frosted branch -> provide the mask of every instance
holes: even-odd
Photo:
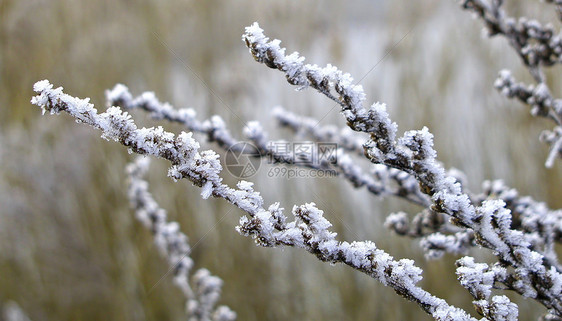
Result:
[[[518,320],[518,307],[505,296],[492,296],[492,290],[496,282],[502,282],[509,277],[506,268],[498,264],[491,267],[484,263],[475,263],[473,257],[464,257],[457,261],[457,272],[461,285],[469,291],[475,300],[473,302],[475,307],[480,314],[491,320],[514,321]]]
[[[504,95],[509,98],[515,98],[523,103],[531,106],[531,114],[535,116],[547,117],[553,119],[558,125],[562,124],[560,116],[562,115],[562,100],[553,98],[546,84],[544,83],[540,83],[535,86],[522,83],[517,83],[509,70],[502,70],[494,84],[495,87]]]
[[[342,152],[338,157],[338,161],[342,168],[344,174],[356,187],[366,185],[368,190],[377,195],[381,194],[388,194],[397,196],[424,207],[429,207],[430,204],[428,198],[419,189],[417,182],[414,177],[402,171],[385,166],[380,164],[374,165],[372,170],[375,180],[374,180],[363,174],[359,173],[360,169],[351,159]],[[364,152],[363,144],[367,138],[360,136],[347,127],[339,129],[335,126],[322,126],[316,119],[308,117],[303,117],[288,111],[280,107],[276,107],[273,111],[274,115],[282,126],[289,128],[297,133],[304,132],[311,136],[317,141],[330,141],[338,144],[338,146],[354,154],[363,156]],[[341,157],[345,159],[340,161]]]
[[[514,78],[508,70],[502,70],[494,85],[502,94],[509,98],[515,98],[523,103],[531,106],[531,115],[553,119],[557,125],[553,131],[544,130],[541,135],[540,140],[550,145],[550,152],[545,165],[549,168],[553,166],[556,157],[562,157],[562,126],[562,100],[553,98],[548,87],[545,83],[540,83],[536,86],[517,83]]]
[[[499,199],[503,200],[512,214],[511,228],[519,230],[523,232],[526,239],[531,245],[533,250],[537,251],[544,255],[544,259],[551,266],[556,267],[558,271],[562,271],[554,247],[556,243],[562,242],[562,210],[553,210],[548,208],[545,203],[536,201],[528,196],[520,196],[516,190],[508,187],[500,180],[494,181],[485,181],[483,184],[483,195],[479,197],[478,202],[483,202],[484,200]]]
[[[446,218],[442,213],[438,213],[429,209],[425,209],[414,216],[412,220],[410,220],[407,213],[401,212],[390,214],[385,221],[385,226],[400,235],[413,237],[415,238],[422,237],[437,231],[441,231],[446,225]]]
[[[238,189],[234,189],[222,184],[222,180],[218,175],[221,170],[217,155],[210,151],[198,152],[199,146],[191,137],[191,133],[182,133],[176,137],[160,128],[137,128],[128,114],[124,113],[117,107],[111,107],[104,113],[99,114],[88,99],[80,99],[64,94],[61,87],[55,89],[47,80],[35,83],[34,90],[39,94],[32,99],[32,103],[53,114],[66,112],[81,122],[88,124],[102,131],[103,137],[117,141],[135,153],[154,155],[168,160],[173,164],[168,175],[175,179],[185,178],[203,189],[202,196],[206,198],[212,196],[222,198],[244,211],[248,215],[241,218],[238,230],[241,234],[252,237],[262,246],[278,246],[283,245],[303,248],[323,261],[334,263],[343,263],[371,276],[385,285],[394,289],[396,293],[417,304],[437,320],[476,320],[462,310],[451,306],[445,301],[430,294],[416,285],[422,278],[421,274],[422,270],[414,265],[412,260],[406,259],[396,260],[384,251],[379,249],[371,241],[347,243],[335,240],[336,234],[330,231],[331,223],[323,217],[323,212],[312,203],[294,207],[292,213],[296,219],[289,223],[278,203],[273,204],[266,210],[262,207],[263,201],[259,193],[254,191],[252,183],[244,181],[238,182]]]
[[[415,176],[419,183],[422,191],[430,196],[433,202],[433,210],[448,214],[454,224],[474,231],[476,243],[493,251],[501,263],[513,267],[517,280],[510,288],[525,296],[533,298],[562,315],[562,303],[561,292],[562,276],[556,269],[543,261],[544,256],[530,249],[531,245],[525,238],[522,232],[511,229],[511,213],[506,207],[505,201],[497,200],[486,201],[480,206],[475,206],[454,177],[447,174],[436,158],[436,152],[433,148],[433,136],[427,129],[407,131],[401,138],[396,139],[397,125],[390,120],[384,104],[377,103],[367,110],[362,106],[365,96],[361,87],[353,84],[351,76],[330,65],[324,68],[304,63],[305,59],[296,53],[286,56],[285,49],[280,47],[280,41],[267,39],[258,23],[246,28],[243,38],[255,60],[270,67],[284,72],[289,83],[301,89],[311,87],[339,103],[342,108],[342,113],[353,130],[369,133],[371,138],[364,146],[366,156],[374,163],[379,163],[399,169]]]
[[[562,268],[559,264],[554,244],[562,242],[562,211],[549,209],[545,203],[535,201],[530,196],[520,196],[516,190],[505,185],[502,180],[486,181],[482,184],[483,194],[472,196],[474,204],[480,204],[486,200],[503,200],[512,214],[511,228],[521,231],[533,250],[543,255],[545,260],[549,266],[554,266],[560,272]],[[410,221],[408,214],[401,212],[389,215],[385,222],[385,226],[398,234],[414,238],[421,238],[420,243],[428,258],[440,258],[444,253],[463,254],[467,252],[469,248],[476,245],[472,231],[451,225],[443,216],[443,214],[427,209],[415,215]]]
[[[463,254],[467,254],[468,250],[475,245],[474,233],[470,230],[459,232],[447,235],[437,232],[424,237],[420,240],[420,244],[425,253],[427,258],[432,259],[437,259],[442,257],[446,253],[458,255]]]
[[[546,130],[541,136],[541,140],[548,143],[551,147],[545,166],[551,168],[556,157],[562,157],[562,140],[554,133],[562,131],[562,101],[552,97],[541,68],[546,66],[550,66],[562,62],[562,34],[555,34],[552,24],[544,26],[539,22],[522,17],[517,21],[513,18],[507,16],[502,8],[503,1],[463,0],[462,7],[473,12],[483,21],[490,36],[501,35],[507,39],[537,82],[535,86],[516,83],[508,70],[502,70],[494,86],[508,98],[516,98],[522,102],[531,106],[531,113],[535,116],[547,117],[555,121],[557,127],[551,132]],[[555,2],[560,15],[560,6],[559,1],[546,1]]]
[[[543,77],[538,68],[540,66],[549,66],[560,62],[562,53],[562,39],[559,34],[555,34],[554,28],[551,24],[543,25],[538,21],[521,17],[517,20],[515,18],[507,16],[502,7],[503,1],[494,0],[490,1],[484,0],[462,0],[462,7],[476,14],[485,24],[489,36],[493,36],[500,35],[506,38],[525,64],[530,70],[537,82],[542,82]]]
[[[305,133],[311,136],[317,141],[327,141],[337,143],[339,147],[356,154],[363,155],[363,143],[365,142],[366,138],[353,131],[349,127],[339,128],[334,125],[321,125],[318,120],[310,117],[305,117],[291,112],[278,105],[272,111],[279,124],[283,127],[287,127],[296,133]]]
[[[545,142],[551,146],[549,154],[545,164],[546,167],[552,167],[556,158],[562,158],[562,126],[557,126],[551,131],[546,130],[540,135],[541,140]]]
[[[393,195],[425,207],[430,205],[427,197],[420,192],[416,182],[411,176],[394,169],[390,169],[385,166],[381,166],[374,169],[374,175],[369,175],[348,155],[348,151],[354,153],[363,153],[361,138],[349,130],[346,134],[328,136],[329,129],[320,128],[316,132],[315,138],[325,138],[319,140],[337,143],[338,153],[334,161],[317,164],[313,162],[303,162],[295,163],[297,156],[291,151],[280,153],[275,150],[274,146],[282,144],[282,141],[268,141],[268,134],[258,122],[251,121],[244,128],[244,135],[258,148],[259,154],[253,155],[259,157],[268,157],[276,163],[308,167],[317,170],[334,170],[357,188],[365,186],[372,193],[376,195]],[[196,112],[192,109],[176,109],[171,104],[160,102],[153,92],[146,92],[137,97],[133,97],[128,88],[122,84],[118,84],[111,90],[106,91],[107,106],[119,106],[129,110],[136,109],[141,109],[149,112],[154,119],[163,119],[184,125],[189,131],[201,133],[207,136],[208,141],[215,142],[223,149],[240,152],[243,147],[242,141],[235,139],[220,116],[216,115],[205,121],[201,122],[196,117]],[[285,121],[288,125],[297,126],[296,115],[283,112]],[[279,116],[280,111],[279,107],[274,114]],[[323,131],[325,135],[320,136]]]
[[[417,214],[410,220],[407,213],[401,212],[390,214],[385,221],[385,226],[399,235],[407,236],[413,238],[419,238],[420,245],[425,254],[427,259],[439,259],[446,253],[457,255],[460,254],[466,254],[470,248],[476,246],[474,238],[474,234],[472,230],[455,226],[449,223],[444,214],[433,211],[429,209],[425,210]]]
[[[228,321],[236,319],[236,313],[224,306],[214,308],[220,297],[222,282],[220,278],[211,275],[207,269],[200,269],[190,277],[190,272],[193,266],[193,261],[189,255],[191,251],[187,236],[181,232],[177,222],[168,222],[166,211],[158,206],[148,189],[148,182],[142,179],[148,169],[150,159],[139,157],[135,162],[128,165],[127,170],[129,177],[129,183],[128,194],[131,206],[135,211],[137,219],[153,234],[155,243],[160,253],[166,257],[174,275],[174,283],[181,289],[187,300],[187,311],[190,321]],[[193,284],[193,289],[190,283],[190,278]]]
[[[338,242],[335,238],[336,234],[327,230],[332,224],[323,217],[323,212],[315,207],[314,202],[298,207],[294,207],[292,212],[296,220],[287,224],[281,214],[281,210],[276,203],[267,211],[262,212],[250,219],[243,217],[238,228],[239,232],[245,235],[252,236],[260,245],[271,247],[284,245],[300,247],[317,256],[320,260],[333,263],[343,263],[371,276],[387,286],[392,287],[399,295],[417,303],[437,320],[474,320],[465,312],[449,305],[445,301],[434,296],[414,285],[421,280],[421,269],[413,265],[413,261],[406,259],[396,261],[388,254],[382,250],[378,249],[374,243],[369,241],[361,242]]]

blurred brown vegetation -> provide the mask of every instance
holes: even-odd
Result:
[[[181,107],[194,107],[202,118],[220,113],[235,134],[241,134],[242,120],[261,120],[275,138],[291,139],[286,132],[276,130],[268,111],[277,104],[306,115],[322,118],[334,104],[314,92],[294,92],[279,73],[254,63],[240,39],[244,27],[257,20],[269,35],[283,40],[289,51],[298,50],[312,63],[333,63],[361,80],[370,101],[384,101],[402,131],[427,125],[435,135],[436,147],[446,166],[459,168],[467,173],[471,189],[478,190],[483,179],[502,179],[525,195],[531,195],[555,208],[562,207],[560,162],[551,170],[544,169],[547,147],[537,141],[540,131],[551,124],[531,117],[525,106],[506,100],[493,90],[493,82],[500,68],[511,68],[519,79],[530,79],[504,40],[481,38],[481,26],[452,1],[377,1],[337,2],[305,1],[154,1],[0,0],[0,304],[14,299],[33,320],[185,320],[184,299],[166,275],[168,265],[158,254],[150,235],[134,218],[127,204],[124,166],[133,157],[117,144],[103,141],[94,130],[76,124],[67,117],[43,117],[30,103],[32,83],[47,78],[73,96],[90,97],[99,109],[104,109],[104,90],[121,81],[135,93],[154,91],[160,99]],[[430,320],[418,307],[395,296],[391,290],[343,266],[330,266],[299,250],[262,249],[233,231],[241,212],[221,201],[200,199],[198,188],[166,178],[166,163],[156,162],[149,177],[155,197],[190,237],[196,267],[206,267],[225,281],[222,300],[239,314],[239,320]],[[338,179],[268,179],[266,163],[254,179],[266,202],[280,201],[285,208],[314,200],[336,227],[342,240],[371,240],[396,257],[412,257],[425,271],[424,288],[471,312],[470,296],[455,281],[453,256],[437,262],[425,261],[416,242],[395,236],[381,226],[386,214],[400,209],[415,213],[419,209],[399,201],[377,198]],[[554,9],[544,4],[512,5],[512,12],[555,21]],[[521,320],[535,318],[545,310],[534,303],[519,299]],[[548,73],[551,88],[562,88],[558,68]],[[322,121],[345,126],[335,108]],[[134,115],[145,124],[156,124],[140,113]],[[160,124],[178,133],[180,127]],[[486,254],[474,253],[479,259],[486,260]],[[235,177],[224,178],[233,185]]]

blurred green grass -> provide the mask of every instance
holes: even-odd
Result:
[[[333,104],[313,91],[295,93],[279,73],[255,64],[240,40],[244,27],[258,20],[269,36],[282,39],[289,52],[297,50],[317,64],[333,63],[362,81],[370,101],[384,101],[402,131],[427,125],[436,137],[436,149],[447,167],[454,166],[466,171],[474,191],[484,179],[502,178],[524,194],[529,194],[555,208],[562,207],[560,164],[554,170],[545,170],[546,147],[537,141],[539,132],[551,124],[531,117],[526,108],[499,96],[491,86],[499,68],[512,68],[520,79],[528,79],[505,42],[480,38],[480,24],[451,2],[360,1],[355,3],[308,1],[140,1],[0,0],[0,303],[15,300],[33,320],[184,320],[184,299],[168,277],[153,287],[167,271],[167,265],[152,245],[151,235],[136,222],[127,204],[124,166],[133,157],[117,144],[103,141],[95,130],[78,125],[67,117],[43,117],[30,103],[32,83],[47,78],[73,96],[90,97],[99,109],[104,109],[104,90],[121,81],[137,94],[149,90],[178,107],[194,107],[203,119],[218,112],[239,137],[243,124],[229,109],[245,120],[260,119],[277,139],[288,133],[276,130],[268,109],[276,104],[321,119]],[[185,182],[174,183],[165,177],[166,163],[157,160],[149,176],[155,197],[190,238],[196,267],[206,267],[225,281],[222,301],[237,312],[240,320],[430,320],[417,306],[403,300],[377,282],[346,267],[328,265],[297,249],[262,249],[233,231],[241,212],[218,200],[201,200],[198,189]],[[398,209],[415,213],[416,208],[395,200],[381,200],[338,179],[272,180],[261,170],[255,180],[267,203],[280,201],[285,208],[314,200],[333,223],[342,240],[371,240],[396,257],[412,257],[425,271],[424,288],[471,312],[470,296],[455,281],[453,256],[437,262],[426,262],[415,241],[398,237],[381,227],[385,215]],[[536,318],[545,309],[520,299],[520,319]],[[344,125],[341,117],[334,110],[322,122]],[[560,88],[560,78],[555,71],[548,73],[553,88]],[[134,115],[142,124],[157,124],[138,112]],[[551,19],[555,10],[533,4],[547,14]],[[514,5],[513,12],[526,12],[526,6]],[[161,124],[177,133],[182,128]],[[226,181],[234,185],[236,178],[226,177]]]

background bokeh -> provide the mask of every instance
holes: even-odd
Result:
[[[32,320],[185,320],[184,297],[165,275],[169,267],[152,243],[151,235],[136,220],[127,203],[125,165],[134,157],[118,144],[100,139],[97,131],[75,123],[69,116],[41,116],[40,110],[30,104],[33,83],[46,78],[73,96],[90,97],[99,109],[104,110],[104,90],[124,82],[136,95],[149,90],[178,108],[193,106],[202,120],[219,113],[236,136],[241,137],[243,121],[260,120],[273,139],[302,140],[277,127],[270,111],[275,104],[307,116],[323,118],[322,124],[346,125],[331,101],[312,91],[295,92],[281,73],[254,62],[240,39],[245,27],[257,20],[269,37],[282,39],[289,52],[297,51],[319,65],[331,63],[352,74],[365,88],[369,102],[384,101],[401,131],[427,126],[435,135],[435,146],[446,167],[457,167],[466,173],[470,189],[478,191],[483,180],[501,178],[524,194],[548,203],[553,209],[562,207],[561,187],[562,166],[559,161],[552,170],[543,168],[548,148],[537,140],[541,130],[553,126],[547,121],[530,117],[527,107],[501,97],[492,87],[498,70],[509,67],[518,79],[532,81],[505,40],[482,37],[482,25],[454,1],[291,1],[99,0],[0,0],[0,304],[15,300]],[[202,200],[198,189],[185,181],[175,183],[166,177],[166,162],[155,160],[148,178],[155,197],[190,238],[196,267],[206,267],[224,280],[222,301],[237,312],[240,320],[431,320],[415,305],[405,301],[378,282],[347,267],[322,263],[300,249],[262,249],[233,230],[243,212],[218,199]],[[382,227],[386,214],[401,210],[414,214],[420,209],[399,200],[378,198],[338,178],[310,179],[269,178],[265,162],[253,180],[268,204],[278,201],[289,211],[293,205],[314,201],[334,224],[341,240],[371,240],[397,258],[410,257],[424,269],[423,288],[473,313],[470,297],[455,280],[454,262],[458,257],[448,256],[438,261],[426,261],[416,241],[399,237]],[[508,4],[509,13],[553,21],[558,28],[554,7],[536,2]],[[545,312],[541,305],[513,296],[520,304],[520,320],[530,320]],[[134,116],[143,125],[160,125],[179,133],[180,127],[150,120],[146,115],[135,111]],[[548,81],[557,97],[562,79],[558,67],[548,72]],[[474,251],[480,261],[490,260],[489,253]],[[225,181],[232,185],[237,181],[224,171]],[[203,148],[213,148],[223,155],[216,145],[203,143]]]

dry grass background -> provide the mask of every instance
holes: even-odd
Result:
[[[281,39],[289,51],[297,50],[315,64],[333,63],[361,80],[370,101],[384,101],[402,131],[427,125],[436,137],[436,147],[446,166],[459,168],[467,173],[472,190],[478,190],[482,180],[501,178],[521,192],[562,208],[560,162],[551,170],[544,169],[547,147],[538,142],[539,132],[551,124],[531,117],[524,106],[505,100],[491,86],[500,68],[511,68],[519,78],[530,80],[504,40],[481,38],[481,25],[451,1],[294,1],[142,0],[138,1],[0,0],[0,303],[16,300],[33,320],[185,320],[184,299],[168,277],[161,280],[168,268],[153,246],[150,234],[135,220],[127,205],[124,165],[133,157],[117,144],[100,140],[97,131],[76,124],[68,117],[42,117],[30,104],[32,83],[47,78],[73,96],[88,97],[102,110],[105,90],[120,82],[128,85],[135,94],[154,90],[160,99],[181,107],[194,107],[202,118],[219,113],[239,137],[243,124],[229,109],[245,120],[261,120],[275,138],[288,138],[289,133],[276,129],[269,109],[278,104],[305,115],[322,118],[334,104],[312,91],[294,92],[281,74],[255,63],[240,40],[244,27],[257,20],[269,36]],[[166,163],[156,160],[149,176],[155,197],[196,244],[192,255],[198,267],[206,267],[225,281],[221,302],[236,310],[241,320],[430,320],[417,306],[404,301],[375,281],[344,266],[329,266],[298,250],[261,249],[233,230],[241,212],[218,200],[201,200],[198,189],[185,182],[174,183],[165,176]],[[268,179],[266,163],[254,179],[266,202],[280,201],[287,208],[313,200],[324,210],[343,240],[371,239],[396,257],[411,257],[425,269],[423,287],[472,312],[469,295],[455,282],[453,256],[437,262],[426,262],[415,241],[398,237],[381,227],[385,214],[402,209],[414,213],[419,209],[399,201],[377,198],[338,179]],[[510,6],[511,12],[555,21],[554,9],[544,4],[532,2]],[[519,299],[522,320],[534,319],[545,310],[533,302]],[[345,125],[336,107],[321,122]],[[560,88],[559,68],[548,73],[552,88]],[[140,113],[134,115],[145,124],[156,124]],[[161,124],[177,132],[179,127]],[[224,177],[232,185],[236,178]],[[487,254],[475,253],[484,261]]]

